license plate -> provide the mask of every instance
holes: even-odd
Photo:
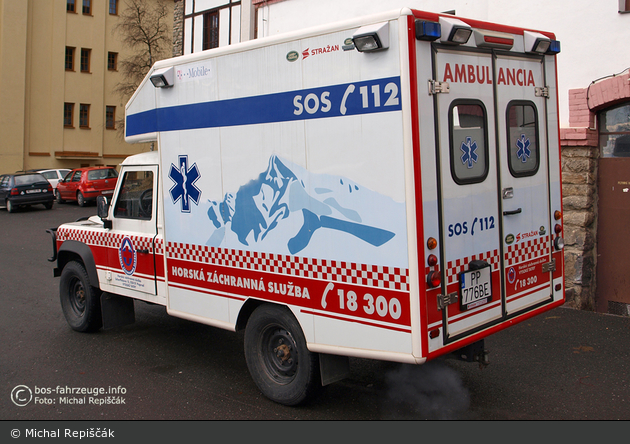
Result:
[[[27,195],[28,194],[41,193],[41,189],[28,189],[30,190],[26,190]]]
[[[492,298],[491,279],[491,267],[487,266],[476,270],[471,270],[460,274],[460,309],[463,311],[488,303]]]
[[[102,194],[113,194],[113,190],[105,190],[107,191],[103,191]]]

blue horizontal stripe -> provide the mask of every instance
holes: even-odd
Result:
[[[400,76],[367,81],[242,98],[207,102],[154,109],[126,116],[126,135],[130,136],[158,132],[271,123],[375,113],[401,110],[400,83]]]

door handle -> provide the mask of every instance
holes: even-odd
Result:
[[[519,209],[508,211],[504,211],[503,214],[505,216],[509,215],[513,215],[518,214],[522,212],[522,208],[517,208]]]
[[[149,250],[147,249],[138,249],[137,252],[141,254],[148,254],[149,252]]]

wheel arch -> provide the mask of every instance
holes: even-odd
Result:
[[[81,242],[72,240],[66,240],[59,249],[57,260],[57,270],[55,270],[55,276],[59,276],[67,263],[74,260],[82,263],[88,275],[90,281],[90,285],[97,288],[100,288],[95,261],[91,249],[87,245]]]
[[[235,329],[237,331],[243,331],[246,327],[247,323],[255,309],[262,305],[267,304],[273,304],[275,303],[270,302],[256,299],[250,297],[241,308],[238,315],[236,324]],[[281,304],[276,304],[274,305],[283,305]]]

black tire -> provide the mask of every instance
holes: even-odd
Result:
[[[300,325],[288,308],[269,304],[265,304],[257,308],[253,313],[246,326],[244,338],[245,357],[249,371],[254,381],[263,394],[271,400],[284,405],[293,406],[304,403],[320,392],[321,383],[318,354],[309,352],[306,346],[306,341]]]
[[[81,191],[77,192],[77,203],[80,207],[84,207],[86,205],[86,201],[82,193],[80,192]]]
[[[53,207],[53,203],[51,200],[51,202],[44,204],[44,205],[47,210],[51,210]]]
[[[6,203],[6,208],[8,213],[14,213],[16,210],[16,206],[9,200],[7,200]]]
[[[65,317],[72,329],[82,332],[86,332],[97,331],[102,325],[102,319],[100,301],[100,290],[91,286],[89,280],[87,273],[83,265],[78,262],[72,261],[65,266],[62,272],[60,282],[60,297],[62,309]]]
[[[56,190],[55,191],[56,202],[59,204],[64,203],[64,201],[61,197],[60,191]]]

